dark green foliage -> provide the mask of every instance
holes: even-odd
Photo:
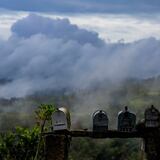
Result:
[[[109,140],[111,139],[105,140],[103,139],[99,140],[87,138],[86,139],[82,138],[74,139],[73,139],[70,151],[70,160],[78,160],[80,156],[82,160],[139,160],[140,156],[139,145],[140,144],[139,140],[135,139],[133,140],[129,139],[123,140],[125,139],[117,139]]]
[[[0,160],[43,160],[44,158],[44,142],[42,137],[42,133],[44,128],[44,125],[46,128],[49,126],[45,126],[45,123],[45,122],[51,119],[50,117],[55,110],[55,107],[51,105],[45,105],[47,104],[43,105],[42,105],[35,111],[37,119],[42,122],[41,125],[35,125],[35,127],[28,129],[30,128],[16,127],[17,128],[13,131],[9,131],[1,136],[0,139]]]
[[[35,155],[40,133],[40,128],[36,127],[30,129],[18,127],[15,130],[15,132],[9,132],[4,135],[1,136],[0,145],[0,154],[2,159],[5,160],[23,160],[21,159],[29,160],[33,159],[35,156]]]

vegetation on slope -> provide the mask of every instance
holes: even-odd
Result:
[[[0,129],[2,134],[0,138],[0,159],[5,160],[20,160],[25,158],[27,160],[32,160],[36,158],[39,160],[44,158],[43,143],[40,137],[44,120],[44,114],[39,114],[39,116],[35,121],[35,109],[38,116],[39,110],[45,111],[45,107],[39,108],[35,108],[41,103],[52,104],[54,101],[57,106],[67,106],[71,109],[72,128],[92,128],[92,119],[91,117],[93,112],[97,106],[107,111],[110,121],[109,128],[117,128],[117,113],[122,109],[124,105],[128,105],[130,110],[134,111],[137,114],[138,120],[142,120],[145,108],[153,104],[160,110],[160,101],[159,97],[160,93],[160,77],[156,79],[140,80],[128,80],[121,84],[108,86],[103,85],[90,89],[73,92],[73,91],[68,92],[43,94],[36,94],[23,98],[0,99],[0,104],[1,108],[0,113]],[[72,140],[69,157],[70,160],[76,160],[80,159],[85,160],[137,160],[141,159],[140,140],[134,139],[135,140],[128,139],[124,140],[120,139],[112,139],[100,140],[85,138],[73,138]],[[48,117],[45,128],[46,129],[50,126]],[[53,111],[51,106],[49,114]],[[39,145],[38,153],[37,150],[37,146]],[[15,127],[20,126],[22,127]]]

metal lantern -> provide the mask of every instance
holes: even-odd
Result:
[[[160,127],[160,112],[152,105],[150,108],[146,109],[145,114],[145,127],[150,128],[156,128]]]
[[[68,109],[63,107],[60,108],[59,108],[53,113],[52,117],[52,121],[53,129],[54,131],[59,130],[70,130],[71,124],[70,117],[70,113]]]
[[[130,132],[134,130],[135,129],[136,121],[136,116],[135,114],[128,111],[128,107],[126,106],[124,111],[120,111],[118,114],[118,130],[124,132]]]
[[[98,132],[104,132],[108,130],[108,120],[109,122],[107,114],[105,111],[101,110],[96,110],[98,111],[94,112],[93,117],[93,131]]]

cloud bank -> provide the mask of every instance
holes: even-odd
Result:
[[[122,80],[129,77],[142,78],[158,75],[160,74],[160,41],[153,38],[145,39],[130,43],[125,44],[120,42],[114,43],[113,44],[105,42],[99,38],[97,33],[81,29],[77,26],[70,23],[69,19],[50,19],[32,14],[14,23],[11,29],[12,33],[11,37],[6,41],[0,40],[0,56],[1,60],[0,67],[0,79],[7,82],[0,86],[0,97],[11,97],[16,96],[21,97],[38,91],[49,90],[54,90],[68,88],[85,88],[90,87],[94,84],[100,83],[108,80],[113,81]]]

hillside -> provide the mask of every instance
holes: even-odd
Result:
[[[35,109],[41,104],[56,104],[56,106],[66,106],[71,110],[72,129],[83,129],[85,128],[92,129],[92,116],[93,112],[97,109],[103,109],[107,112],[109,119],[109,129],[117,129],[117,115],[120,110],[122,110],[125,105],[128,105],[129,109],[134,112],[137,116],[137,121],[142,120],[144,116],[144,110],[152,104],[156,107],[160,109],[160,101],[159,97],[160,93],[160,77],[156,77],[158,78],[153,78],[140,80],[136,79],[128,79],[120,83],[114,84],[110,83],[110,84],[104,82],[104,83],[100,85],[96,85],[91,88],[80,90],[72,90],[50,91],[46,91],[28,96],[24,98],[12,98],[8,99],[2,98],[0,100],[0,128],[1,132],[5,132],[9,130],[14,130],[16,126],[20,126],[27,127],[31,128],[35,124],[34,113]],[[87,138],[73,138],[72,140],[70,152],[70,160],[78,160],[80,156],[84,156],[82,160],[125,160],[139,160],[143,153],[140,150],[141,140],[136,139],[130,140],[132,139],[121,140],[123,139],[115,139],[111,140],[107,139],[101,140],[94,140]]]

